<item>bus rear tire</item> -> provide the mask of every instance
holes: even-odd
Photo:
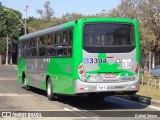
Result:
[[[52,101],[55,100],[55,94],[53,92],[52,83],[50,78],[48,78],[47,81],[47,94],[48,100]]]

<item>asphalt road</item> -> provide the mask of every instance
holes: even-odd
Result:
[[[48,115],[55,116],[62,116],[66,118],[64,119],[91,119],[91,117],[94,117],[94,119],[107,119],[103,117],[115,117],[114,119],[119,119],[117,120],[125,119],[129,119],[127,118],[126,118],[129,114],[133,115],[134,111],[136,115],[147,114],[147,112],[156,111],[160,112],[160,108],[157,108],[153,106],[149,106],[136,102],[128,100],[126,100],[120,97],[107,97],[102,101],[96,101],[87,99],[87,96],[84,95],[80,96],[64,96],[60,98],[62,99],[58,99],[55,101],[48,101],[47,97],[46,96],[46,92],[38,89],[33,88],[29,91],[27,91],[21,86],[23,85],[18,84],[16,79],[10,79],[3,80],[4,77],[1,77],[1,72],[0,75],[0,111],[49,111],[43,113],[43,116],[50,116]],[[142,119],[143,116],[139,116],[136,118],[129,118],[131,119]],[[159,119],[154,116],[149,116],[151,117],[146,119]],[[52,110],[53,111],[58,111],[53,114]],[[125,117],[125,118],[120,118],[122,114],[122,117],[127,116]],[[154,112],[150,113],[148,113],[152,115]],[[112,119],[114,118],[106,118],[108,119]],[[56,119],[60,119],[59,117]],[[16,76],[11,76],[13,77],[17,76],[15,75]],[[57,112],[60,111],[62,112]],[[103,118],[98,118],[101,117]]]

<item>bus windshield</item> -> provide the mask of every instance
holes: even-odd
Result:
[[[83,41],[83,45],[85,49],[88,49],[88,47],[92,48],[101,48],[116,47],[127,47],[132,46],[132,48],[135,44],[134,35],[134,29],[133,25],[129,24],[117,23],[89,23],[84,25]],[[100,49],[97,51],[101,52],[101,50]],[[103,49],[102,51],[104,51]]]

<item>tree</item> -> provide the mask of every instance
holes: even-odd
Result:
[[[50,6],[50,1],[46,1],[44,5],[44,10],[40,10],[39,8],[37,11],[37,13],[40,14],[41,18],[46,21],[51,21],[54,15],[54,11],[53,10]]]
[[[153,54],[152,60],[153,62],[153,68],[154,66],[154,59],[155,59],[154,55],[157,54],[159,55],[160,49],[160,41],[159,43],[160,37],[160,0],[122,0],[120,5],[118,5],[118,7],[110,11],[108,14],[109,17],[120,17],[136,19],[139,21],[140,39],[141,47],[141,51],[142,61],[145,62],[147,55],[149,52],[150,50]]]
[[[159,43],[160,37],[160,1],[158,0],[122,0],[121,4],[115,9],[109,12],[108,16],[111,17],[120,17],[136,19],[139,21],[140,29],[140,34],[142,43],[144,43],[142,49],[146,49],[149,51],[155,52],[156,53],[160,52],[160,41]],[[150,46],[147,45],[149,42]],[[147,50],[143,50],[141,51],[145,51]],[[157,44],[152,44],[155,43]]]
[[[11,36],[10,37],[11,33],[12,35],[12,38],[18,40],[18,36],[24,34],[23,25],[18,21],[16,17],[12,12],[8,11],[4,11],[4,9],[8,9],[10,8],[3,7],[5,6],[0,6],[0,53],[4,53],[6,49],[6,42],[5,42],[7,34],[8,34],[10,38]],[[9,9],[15,12],[18,16],[20,19],[22,16],[22,14],[18,11],[16,11],[11,9]],[[15,32],[13,31],[17,30],[18,29],[21,29],[21,34],[19,34],[19,31]],[[13,32],[14,32],[14,34],[12,34]]]

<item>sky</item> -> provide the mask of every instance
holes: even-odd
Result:
[[[55,14],[54,16],[56,17],[60,17],[64,14],[68,12],[69,13],[74,13],[72,12],[81,13],[85,15],[89,15],[94,14],[101,12],[103,11],[101,10],[105,10],[106,12],[114,8],[119,4],[120,4],[121,0],[48,0],[49,1],[50,1],[52,9],[54,10]],[[17,10],[22,13],[23,18],[25,18],[26,11],[25,13],[26,6],[28,6],[27,11],[27,16],[33,16],[37,18],[41,17],[40,16],[36,11],[38,9],[42,9],[42,11],[44,7],[43,6],[44,4],[47,0],[0,0],[0,1],[2,4],[2,5],[12,9]]]

